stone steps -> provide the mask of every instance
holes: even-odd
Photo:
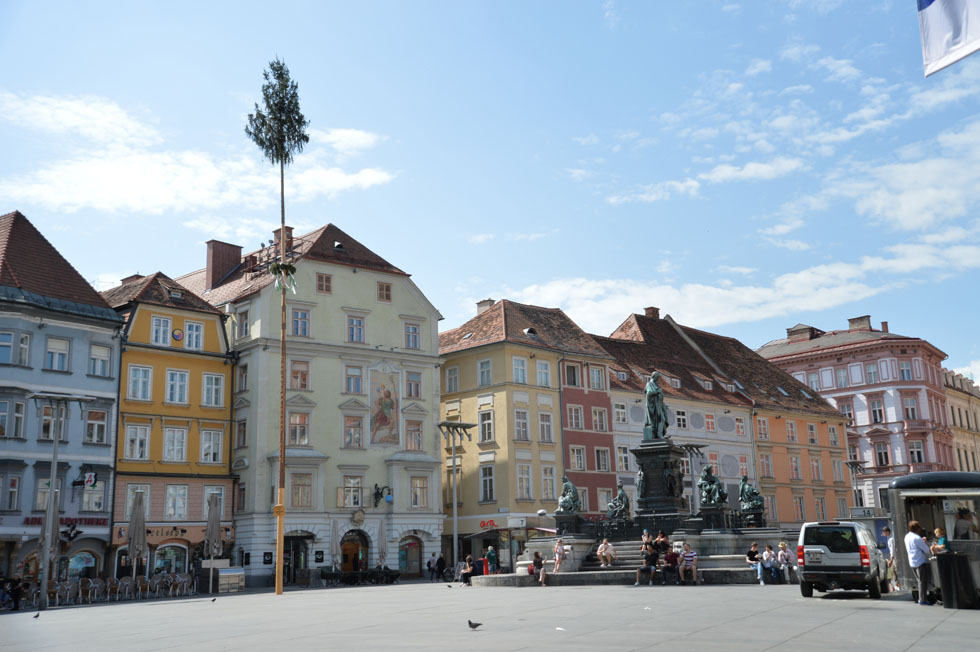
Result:
[[[548,573],[546,580],[548,586],[618,585],[632,585],[635,581],[635,566],[631,568],[613,568],[597,570],[584,570],[568,573]],[[705,585],[739,584],[758,584],[756,572],[748,567],[723,567],[699,569],[699,575]],[[537,586],[539,582],[525,571],[523,573],[505,574],[472,577],[473,586],[483,587],[494,586]],[[668,588],[659,584],[660,576],[658,573],[653,587]]]

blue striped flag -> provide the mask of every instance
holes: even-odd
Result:
[[[917,0],[922,42],[925,76],[928,76],[964,58],[980,49],[980,0]]]

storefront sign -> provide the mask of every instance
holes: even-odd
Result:
[[[271,552],[264,552],[263,555],[263,564],[267,565],[271,565],[273,562],[273,553]]]
[[[495,529],[499,527],[493,519],[486,520],[480,521],[480,527],[484,529]]]
[[[316,550],[315,553],[315,563],[323,563],[324,561],[324,551],[320,550]]]
[[[108,526],[108,518],[76,517],[60,517],[60,525],[93,526]],[[36,516],[25,517],[23,525],[34,525],[41,526],[44,517]]]

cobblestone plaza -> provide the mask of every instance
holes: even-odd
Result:
[[[915,606],[905,594],[891,594],[876,602],[858,594],[836,593],[810,599],[801,598],[797,586],[602,587],[464,588],[442,584],[407,583],[393,586],[291,591],[278,598],[267,592],[220,596],[212,604],[210,596],[50,609],[35,620],[32,612],[0,614],[0,648],[10,652],[62,649],[81,650],[292,650],[337,649],[382,650],[421,649],[524,650],[556,649],[573,650],[826,650],[830,649],[903,650],[972,649],[980,631],[980,612]],[[473,632],[467,626],[468,619],[484,624]]]

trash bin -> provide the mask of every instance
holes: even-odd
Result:
[[[474,570],[474,575],[488,575],[488,560],[484,557],[476,559],[479,563],[475,565]]]
[[[979,608],[976,589],[969,563],[969,554],[957,552],[944,552],[936,555],[939,579],[939,583],[944,608],[955,609],[975,609]]]

